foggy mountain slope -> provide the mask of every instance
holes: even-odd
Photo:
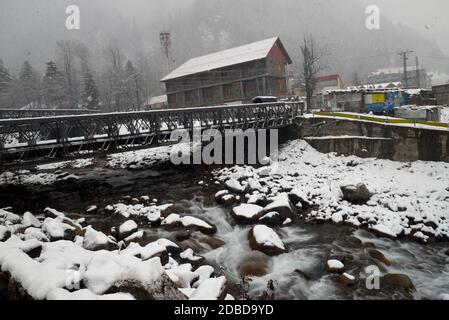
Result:
[[[225,0],[164,0],[134,0],[125,2],[120,0],[72,1],[65,0],[15,1],[1,0],[0,5],[0,30],[8,30],[0,32],[0,56],[14,73],[27,58],[38,68],[43,69],[43,63],[54,57],[56,40],[71,39],[85,42],[93,52],[98,64],[102,63],[103,48],[112,42],[117,43],[131,59],[141,53],[151,57],[154,64],[154,72],[158,77],[162,76],[159,42],[159,32],[163,29],[169,29],[172,34],[174,56],[178,65],[195,56],[278,35],[283,41],[294,61],[299,59],[299,43],[305,33],[312,33],[329,53],[327,72],[340,72],[348,83],[355,69],[362,75],[380,67],[400,65],[400,59],[395,52],[405,49],[413,49],[422,57],[421,62],[430,69],[445,69],[445,60],[427,60],[424,56],[445,56],[438,46],[410,28],[392,23],[383,17],[380,31],[370,31],[365,28],[365,7],[356,0],[339,1],[335,0],[316,1],[304,0]],[[69,31],[65,29],[65,7],[70,4],[78,4],[81,10],[81,30]]]
[[[312,33],[322,45],[326,47],[330,55],[328,60],[329,72],[341,72],[348,76],[354,68],[362,72],[368,72],[376,68],[386,66],[401,65],[400,57],[395,53],[404,49],[413,49],[421,56],[444,55],[437,45],[427,40],[420,34],[404,26],[394,25],[385,18],[381,19],[381,31],[370,31],[365,28],[365,7],[359,5],[356,0],[339,1],[335,0],[317,1],[308,1],[286,0],[281,1],[259,0],[249,0],[242,2],[235,0],[229,0],[225,2],[220,0],[197,0],[198,10],[192,10],[193,16],[189,19],[196,22],[197,33],[200,37],[194,38],[195,42],[193,55],[214,51],[221,49],[222,42],[226,41],[228,47],[263,38],[279,35],[282,39],[293,59],[297,60],[299,53],[299,42],[305,33]],[[433,61],[422,58],[422,63],[431,68],[444,68],[442,61]],[[181,27],[175,34],[180,38]]]

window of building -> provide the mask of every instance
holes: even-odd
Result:
[[[176,94],[169,94],[168,97],[168,104],[171,106],[176,106],[177,104]]]
[[[187,105],[190,105],[195,104],[196,100],[196,91],[193,90],[185,92],[185,101]]]
[[[232,82],[234,83],[224,85],[223,88],[224,99],[227,100],[237,99],[240,98],[240,83],[238,82]]]
[[[255,80],[252,80],[248,81],[244,81],[243,84],[243,88],[244,96],[247,97],[252,97],[256,95],[256,82]]]

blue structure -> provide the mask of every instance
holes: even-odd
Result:
[[[411,104],[412,95],[405,91],[401,91],[391,91],[373,92],[365,93],[365,99],[364,110],[366,113],[381,114],[388,114],[393,115],[395,107],[397,107]]]

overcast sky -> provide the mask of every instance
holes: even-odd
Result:
[[[449,29],[449,1],[445,0],[361,0],[360,1],[367,4],[378,4],[381,10],[381,14],[387,17],[393,22],[409,26],[418,31],[426,37],[437,42],[441,49],[442,49],[449,55],[449,39],[448,35]]]

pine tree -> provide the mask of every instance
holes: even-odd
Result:
[[[4,65],[2,60],[0,57],[0,108],[7,108],[12,106],[13,105],[13,101],[11,101],[11,95],[13,78],[11,76],[8,70]]]
[[[36,71],[32,67],[28,61],[25,61],[22,67],[21,71],[19,75],[20,91],[20,97],[23,105],[29,105],[30,107],[34,107],[39,106],[40,102],[40,80],[38,75]]]
[[[59,70],[54,62],[50,61],[51,62],[46,63],[47,67],[43,80],[43,90],[45,103],[48,108],[62,108],[63,106],[65,93],[64,80],[64,76]]]
[[[135,110],[140,110],[141,100],[142,82],[139,74],[130,60],[129,59],[125,67],[126,83],[126,93],[130,102],[130,106]]]
[[[99,93],[97,87],[96,82],[92,75],[88,66],[84,64],[83,69],[83,78],[84,86],[81,94],[82,102],[82,107],[92,110],[98,109],[99,103]]]

